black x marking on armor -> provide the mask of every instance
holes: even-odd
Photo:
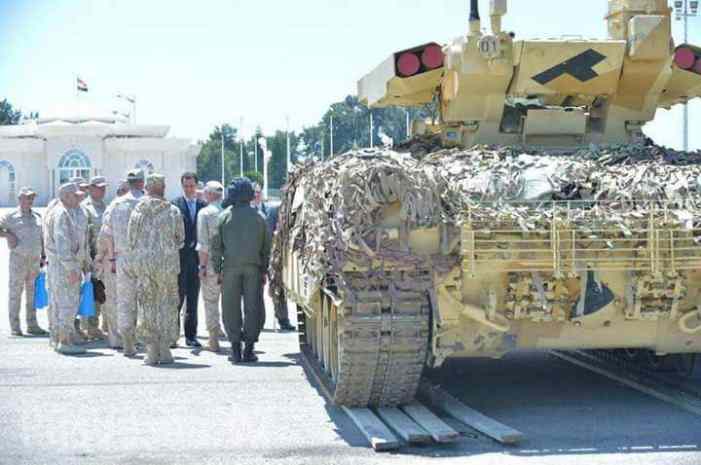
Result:
[[[585,82],[600,76],[592,68],[607,58],[593,49],[588,50],[531,78],[543,86],[563,75],[568,74],[581,82]]]

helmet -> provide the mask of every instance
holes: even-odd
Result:
[[[227,207],[233,205],[249,204],[254,198],[254,190],[251,182],[248,178],[242,177],[233,180],[230,184],[227,191],[227,197],[224,206]]]

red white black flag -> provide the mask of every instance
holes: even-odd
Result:
[[[77,89],[78,91],[87,92],[88,92],[88,85],[79,77],[76,78],[76,83]]]

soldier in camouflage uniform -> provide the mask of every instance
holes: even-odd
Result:
[[[118,331],[117,308],[116,262],[110,261],[111,257],[110,246],[111,242],[101,228],[98,234],[96,246],[96,255],[94,261],[94,266],[97,278],[101,280],[105,287],[105,302],[102,306],[103,329],[107,334],[109,346],[114,349],[122,349],[123,345]],[[117,190],[117,197],[122,197],[128,193],[128,185],[125,180]]]
[[[147,177],[146,186],[148,193],[134,208],[128,227],[129,265],[132,273],[140,277],[137,282],[138,320],[137,334],[145,341],[147,353],[144,363],[150,365],[174,363],[169,347],[172,341],[177,338],[179,330],[177,309],[179,301],[178,286],[178,275],[180,271],[179,250],[183,247],[185,238],[184,223],[179,209],[164,199],[165,185],[164,175],[152,174]]]
[[[88,189],[89,197],[81,203],[82,210],[87,218],[88,247],[90,259],[93,264],[91,268],[95,286],[104,286],[104,284],[95,274],[98,270],[94,265],[97,254],[97,240],[102,224],[102,220],[106,207],[104,200],[107,184],[105,178],[101,176],[95,176],[90,181]],[[99,319],[101,314],[102,304],[96,301],[95,304],[96,315],[87,319],[81,319],[81,330],[85,332],[90,339],[104,339],[104,335],[99,328]]]
[[[221,290],[217,275],[209,262],[209,248],[218,224],[218,218],[222,211],[222,200],[224,189],[220,182],[210,181],[205,186],[205,194],[208,206],[200,212],[197,218],[197,233],[198,243],[196,248],[199,254],[199,271],[206,316],[206,324],[209,335],[209,349],[215,352],[220,351],[219,340],[223,335],[220,323],[220,309],[219,309]]]
[[[78,209],[82,196],[77,195],[79,191],[76,184],[68,183],[61,186],[59,190],[60,203],[53,208],[45,234],[45,245],[49,259],[50,293],[50,298],[53,302],[55,335],[57,342],[55,348],[57,352],[68,355],[85,353],[84,348],[74,345],[75,337],[75,329],[74,324],[80,300],[80,288],[82,280],[82,257],[79,228],[75,221],[76,215],[70,211]]]
[[[18,193],[19,207],[0,218],[0,237],[6,237],[10,248],[9,273],[9,302],[8,306],[11,330],[12,336],[23,336],[20,325],[20,309],[22,292],[25,291],[27,333],[34,335],[44,335],[48,333],[38,326],[36,318],[36,311],[34,307],[34,282],[39,272],[43,253],[42,228],[42,216],[31,208],[36,194],[30,187],[23,187]]]
[[[109,261],[114,264],[116,275],[117,317],[118,331],[123,343],[124,355],[128,357],[136,356],[135,335],[137,313],[136,308],[136,275],[130,271],[129,262],[129,251],[127,237],[127,230],[130,216],[137,203],[143,196],[144,175],[142,170],[133,170],[128,173],[127,180],[130,186],[130,191],[125,195],[114,200],[107,209],[103,217],[103,225],[102,232],[107,242]]]

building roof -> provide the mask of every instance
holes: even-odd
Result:
[[[46,112],[42,112],[37,120],[28,121],[18,125],[0,126],[0,138],[46,138],[51,136],[72,135],[80,135],[105,138],[110,137],[140,137],[163,138],[168,134],[170,127],[166,125],[141,125],[131,124],[127,118],[118,113],[106,110],[83,98],[76,98],[75,102],[49,107]]]

